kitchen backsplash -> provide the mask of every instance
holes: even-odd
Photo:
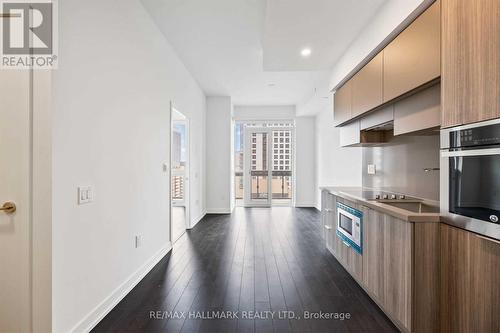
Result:
[[[390,143],[380,147],[363,147],[363,176],[362,181],[364,187],[383,189],[421,198],[439,201],[439,170],[424,171],[430,169],[439,168],[439,133],[435,135],[423,136],[403,136],[393,138]],[[368,166],[374,163],[376,174],[368,174]]]

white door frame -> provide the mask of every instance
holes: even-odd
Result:
[[[186,168],[184,180],[184,199],[181,205],[185,207],[185,224],[186,230],[191,228],[190,211],[190,162],[191,158],[190,153],[191,152],[190,145],[190,127],[189,118],[173,106],[175,105],[171,101],[170,106],[170,133],[169,156],[169,192],[168,196],[169,204],[169,237],[171,244],[175,241],[173,238],[173,216],[172,207],[179,206],[181,203],[173,203],[172,196],[172,176],[174,175],[172,163],[172,147],[174,127],[174,121],[180,121],[178,120],[174,120],[174,113],[178,113],[184,117],[183,121],[186,123],[186,148],[187,150],[186,155],[187,159],[186,164]]]
[[[272,174],[271,159],[272,155],[271,142],[271,129],[267,127],[246,127],[244,133],[244,203],[245,207],[270,207],[272,204]],[[267,200],[253,201],[251,195],[252,188],[251,186],[252,182],[251,171],[251,160],[250,156],[252,155],[251,150],[252,149],[251,142],[251,133],[266,133],[267,149],[267,172],[268,170],[267,183],[268,195]]]

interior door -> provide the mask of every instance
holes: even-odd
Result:
[[[171,237],[173,242],[179,239],[185,232],[189,224],[190,217],[189,210],[189,119],[180,112],[172,108],[172,124],[171,128],[172,132],[171,143],[171,225]]]
[[[246,206],[250,207],[255,206],[271,206],[272,198],[272,193],[271,154],[271,131],[267,128],[245,127],[245,152],[244,157],[245,173],[244,171],[245,183],[244,202]]]
[[[0,70],[0,210],[0,332],[27,332],[31,330],[31,313],[30,309],[31,287],[30,279],[31,273],[31,255],[30,251],[31,237],[31,201],[30,197],[31,187],[31,126],[32,120],[30,104],[30,84],[31,76],[29,70]],[[16,209],[12,208],[15,203]]]

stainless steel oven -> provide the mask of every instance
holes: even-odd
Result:
[[[337,203],[337,227],[336,234],[346,245],[351,247],[360,254],[362,254],[362,227],[363,213],[358,210],[348,206],[341,203]]]
[[[495,239],[500,239],[500,119],[480,123],[441,130],[441,183],[440,187],[441,205],[441,212],[445,222]]]

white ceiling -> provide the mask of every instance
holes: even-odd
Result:
[[[310,98],[330,74],[329,70],[385,0],[200,0],[141,0],[182,60],[208,96],[231,96],[234,105],[286,105],[302,103]],[[312,49],[311,57],[305,59],[300,56],[300,49],[307,46]]]

